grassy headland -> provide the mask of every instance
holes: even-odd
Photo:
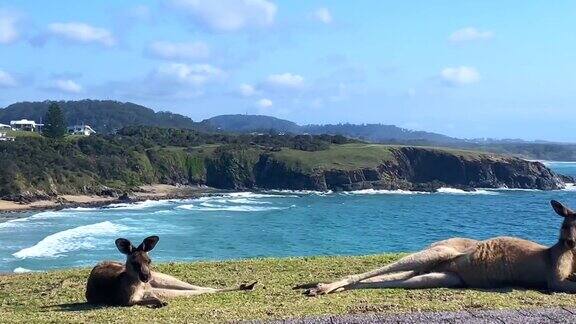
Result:
[[[567,179],[560,178],[541,164],[506,156],[478,152],[439,148],[370,144],[360,142],[339,136],[321,135],[235,135],[216,133],[202,133],[198,131],[147,127],[126,127],[115,134],[56,140],[45,138],[19,138],[13,142],[0,142],[0,199],[27,202],[52,199],[64,195],[83,195],[118,196],[144,185],[158,184],[179,185],[205,185],[219,189],[248,190],[268,189],[323,190],[395,189],[432,191],[442,186],[470,189],[475,187],[541,189],[559,189]]]
[[[467,289],[436,289],[414,290],[391,289],[350,291],[313,298],[303,296],[300,291],[291,289],[294,285],[321,280],[329,281],[351,273],[366,271],[395,260],[401,256],[388,254],[356,257],[321,257],[270,259],[255,259],[238,261],[159,264],[156,269],[195,284],[217,287],[233,286],[245,281],[258,280],[260,285],[254,292],[238,292],[208,295],[169,300],[169,306],[159,309],[150,309],[142,307],[93,307],[84,303],[84,286],[90,269],[54,271],[50,272],[0,276],[0,319],[4,322],[72,322],[218,322],[235,320],[274,319],[314,315],[377,312],[395,313],[428,310],[432,311],[474,309],[511,309],[560,306],[573,306],[576,302],[576,295],[564,294],[551,294],[535,291],[516,290],[498,291],[486,291]]]

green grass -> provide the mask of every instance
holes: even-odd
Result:
[[[286,163],[290,168],[306,171],[310,171],[331,170],[335,169],[344,170],[353,170],[361,168],[372,168],[377,166],[386,161],[393,160],[393,155],[390,146],[374,144],[353,143],[353,144],[332,145],[328,150],[315,151],[311,152],[284,148],[281,151],[273,153],[275,158]]]
[[[215,322],[256,319],[275,319],[318,315],[372,312],[385,312],[389,313],[430,310],[434,311],[472,309],[511,309],[537,307],[572,306],[576,303],[576,295],[562,294],[550,294],[534,291],[512,290],[505,292],[492,292],[475,290],[451,289],[410,290],[392,289],[350,291],[313,298],[303,296],[300,291],[290,289],[295,285],[320,280],[329,281],[351,273],[366,271],[397,259],[399,255],[379,255],[358,257],[323,257],[276,259],[257,259],[242,261],[193,263],[187,264],[161,264],[155,269],[178,277],[195,284],[217,287],[235,286],[244,281],[259,280],[260,284],[254,292],[237,292],[207,295],[169,300],[169,305],[160,309],[150,309],[138,306],[132,307],[112,307],[94,308],[84,304],[84,286],[89,270],[85,269],[21,275],[0,276],[0,322],[169,322]]]
[[[275,158],[283,162],[292,169],[308,172],[330,170],[356,170],[364,168],[374,168],[386,162],[395,160],[394,151],[405,146],[357,143],[352,144],[332,145],[329,149],[325,150],[311,152],[284,148],[281,151],[273,153]],[[465,159],[472,160],[487,158],[489,154],[480,152],[438,147],[425,147],[417,146],[417,148],[432,151],[436,151],[454,155]]]

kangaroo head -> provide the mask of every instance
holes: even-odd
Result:
[[[553,200],[552,199],[551,204],[556,213],[564,218],[561,229],[560,236],[560,241],[563,242],[568,249],[574,249],[576,246],[576,213],[569,208],[557,201]]]
[[[118,238],[115,243],[119,251],[127,256],[126,263],[126,270],[128,274],[135,278],[136,278],[145,283],[151,279],[151,272],[150,268],[151,260],[148,254],[155,246],[159,240],[159,236],[150,236],[143,240],[143,241],[136,249],[129,240],[122,238]]]

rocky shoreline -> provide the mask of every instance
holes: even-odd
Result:
[[[53,197],[53,199],[40,200],[27,202],[17,202],[5,200],[0,200],[0,215],[30,211],[57,210],[82,207],[85,208],[97,208],[119,203],[134,203],[142,201],[151,200],[186,199],[197,198],[201,196],[215,192],[215,189],[206,187],[190,186],[151,185],[138,188],[137,190],[114,197],[106,196],[83,196],[79,195],[75,196],[66,195]]]
[[[62,194],[55,185],[49,192],[32,188],[0,199],[0,212],[12,211],[82,207],[97,207],[109,204],[153,199],[192,198],[204,193],[217,191],[306,190],[316,191],[395,190],[433,192],[446,187],[469,191],[479,188],[499,188],[553,190],[564,189],[567,183],[575,183],[575,179],[555,173],[539,161],[529,161],[514,157],[495,154],[445,149],[402,146],[374,146],[356,143],[356,146],[342,146],[319,152],[252,150],[250,155],[245,151],[227,151],[223,157],[207,157],[193,168],[180,168],[174,165],[170,168],[169,176],[156,180],[163,183],[124,189],[116,189],[100,185],[90,188],[67,188],[68,194]],[[373,160],[362,160],[366,155]]]

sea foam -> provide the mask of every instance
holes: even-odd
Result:
[[[57,257],[62,254],[76,250],[89,249],[96,247],[100,241],[100,236],[115,234],[123,230],[127,230],[128,227],[116,224],[109,221],[81,226],[59,232],[49,235],[33,246],[20,250],[12,255],[21,259],[30,258]]]
[[[146,209],[158,206],[161,206],[169,204],[175,200],[144,200],[146,201],[142,201],[133,203],[124,203],[112,204],[106,207],[107,208],[111,209],[126,210],[139,210]]]
[[[367,189],[361,189],[363,190],[359,190],[344,192],[342,192],[342,194],[347,195],[385,195],[389,194],[396,195],[404,195],[425,194],[429,194],[429,192],[412,191],[402,190],[389,190]]]
[[[472,191],[467,191],[459,189],[447,187],[444,187],[437,189],[438,194],[439,193],[445,194],[466,195],[498,195],[499,193],[495,191],[483,189],[476,189]]]
[[[260,206],[238,205],[234,205],[230,206],[210,204],[208,203],[204,203],[197,206],[191,204],[181,205],[176,208],[181,209],[199,211],[221,211],[244,212],[261,212],[266,211],[281,210],[291,208],[289,207],[266,207]]]

